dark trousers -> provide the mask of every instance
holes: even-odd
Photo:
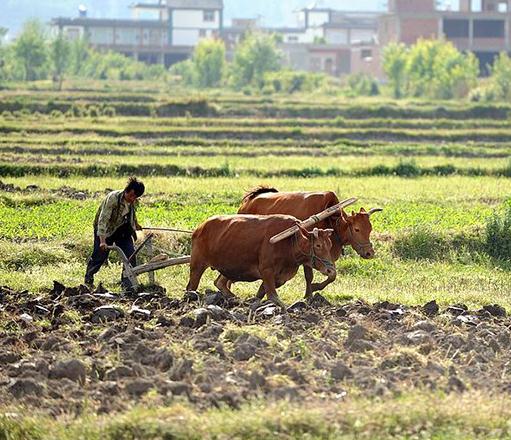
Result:
[[[100,249],[100,239],[95,230],[94,233],[94,246],[92,254],[87,263],[85,278],[85,283],[92,283],[95,275],[100,269],[103,264],[107,261],[109,254],[109,250],[105,251]],[[114,244],[118,246],[129,259],[135,250],[133,238],[130,234],[116,232],[111,236],[106,238],[106,243],[110,246]],[[121,283],[125,288],[129,288],[131,284],[128,279],[126,279],[121,276]],[[130,262],[132,266],[136,266],[136,256]]]

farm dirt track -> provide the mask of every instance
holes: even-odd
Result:
[[[385,302],[369,304],[359,300],[333,305],[317,294],[311,305],[299,302],[290,307],[290,314],[284,317],[269,303],[256,309],[250,301],[227,300],[217,293],[209,292],[204,296],[188,293],[181,299],[171,299],[162,291],[143,293],[131,298],[112,295],[101,289],[91,292],[85,287],[71,288],[55,283],[52,290],[38,297],[0,287],[0,401],[7,405],[22,404],[52,415],[67,413],[80,414],[86,407],[104,413],[121,411],[149,397],[162,405],[182,399],[201,409],[224,404],[235,408],[252,399],[314,401],[337,401],[354,396],[389,396],[412,390],[436,390],[451,393],[474,390],[491,394],[510,391],[509,366],[511,359],[511,322],[504,309],[496,305],[469,312],[462,304],[439,308],[434,301],[423,306],[411,307]]]

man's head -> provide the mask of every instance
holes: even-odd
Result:
[[[124,190],[124,198],[128,203],[132,204],[140,197],[144,194],[145,189],[145,185],[135,177],[130,177],[126,186]]]

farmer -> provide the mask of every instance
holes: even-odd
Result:
[[[137,238],[135,230],[142,230],[136,219],[135,208],[135,203],[138,198],[142,196],[145,190],[144,184],[135,177],[130,177],[124,190],[118,190],[110,192],[105,198],[97,212],[94,222],[94,248],[91,256],[88,261],[85,277],[85,285],[93,288],[94,276],[105,262],[108,258],[109,251],[106,247],[116,244],[124,253],[129,259],[134,251],[134,242]],[[128,279],[121,278],[121,284],[124,289],[131,290],[131,285]],[[134,257],[131,261],[133,265],[137,265]]]

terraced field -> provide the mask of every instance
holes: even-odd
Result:
[[[41,419],[0,416],[0,439],[3,434],[69,436],[86,426],[92,438],[165,438],[165,434],[193,438],[192,430],[178,429],[175,420],[204,416],[210,437],[298,436],[309,431],[317,438],[342,436],[420,438],[469,436],[506,437],[510,430],[506,422],[508,322],[498,308],[481,309],[492,304],[511,307],[509,262],[498,259],[486,235],[488,220],[508,208],[511,185],[511,106],[367,100],[349,101],[330,96],[260,97],[215,93],[196,95],[163,92],[145,84],[131,84],[129,89],[97,87],[55,94],[46,90],[8,90],[0,93],[0,285],[9,286],[0,290],[0,360],[0,395],[10,410],[19,403],[34,408],[42,398]],[[108,297],[98,296],[87,306],[73,300],[74,296],[95,294],[69,288],[64,296],[55,293],[54,280],[66,286],[79,286],[92,242],[92,218],[107,189],[122,188],[128,175],[142,176],[148,190],[139,207],[141,224],[192,229],[210,215],[235,212],[245,191],[262,183],[283,190],[335,190],[340,197],[360,197],[355,208],[381,206],[385,210],[373,218],[376,259],[363,261],[350,249],[337,265],[338,277],[313,307],[299,308],[286,319],[269,314],[250,321],[250,299],[258,287],[254,284],[235,285],[240,304],[219,304],[226,314],[212,315],[203,323],[199,320],[201,305],[183,297],[188,268],[174,267],[156,274],[165,291],[143,305],[152,313],[148,320],[129,314],[131,302],[117,295],[120,266],[114,260],[96,276],[122,313],[113,325],[96,321],[92,307],[109,304]],[[166,350],[174,361],[157,371],[148,371],[137,349]],[[188,235],[159,235],[157,247],[175,255],[189,251]],[[305,287],[301,274],[280,289],[280,297],[290,305],[301,299]],[[77,380],[53,372],[71,353],[84,365]],[[59,423],[41,431],[33,430],[48,417],[70,412],[80,417],[68,425]],[[491,410],[477,422],[467,409],[473,401]],[[188,359],[194,365],[187,375],[175,373],[178,358]],[[430,316],[419,306],[435,300],[441,310]],[[106,372],[121,366],[132,369],[129,378]],[[28,369],[44,360],[49,369],[46,375]],[[248,345],[256,347],[247,360],[235,353]],[[214,287],[212,271],[202,281],[202,290]],[[119,414],[116,419],[95,419],[97,411]],[[489,365],[500,372],[499,381],[488,381]],[[55,349],[41,348],[51,336],[60,340]],[[262,373],[266,381],[243,376],[241,371]],[[384,415],[385,404],[396,409],[397,418]],[[104,401],[113,381],[117,397]],[[55,316],[57,306],[66,309],[65,320]],[[117,332],[126,343],[114,349]],[[22,382],[36,377],[42,388]],[[38,317],[35,305],[52,312]],[[19,317],[25,312],[35,319],[29,322]],[[492,333],[498,348],[493,347],[486,331]],[[324,337],[334,349],[318,344]],[[136,333],[140,345],[127,341]],[[62,404],[64,398],[73,402],[72,409]],[[207,346],[198,346],[204,332]],[[34,346],[30,333],[41,341]],[[131,383],[134,376],[145,385]],[[366,385],[367,376],[378,378]],[[410,332],[424,332],[414,339]]]

